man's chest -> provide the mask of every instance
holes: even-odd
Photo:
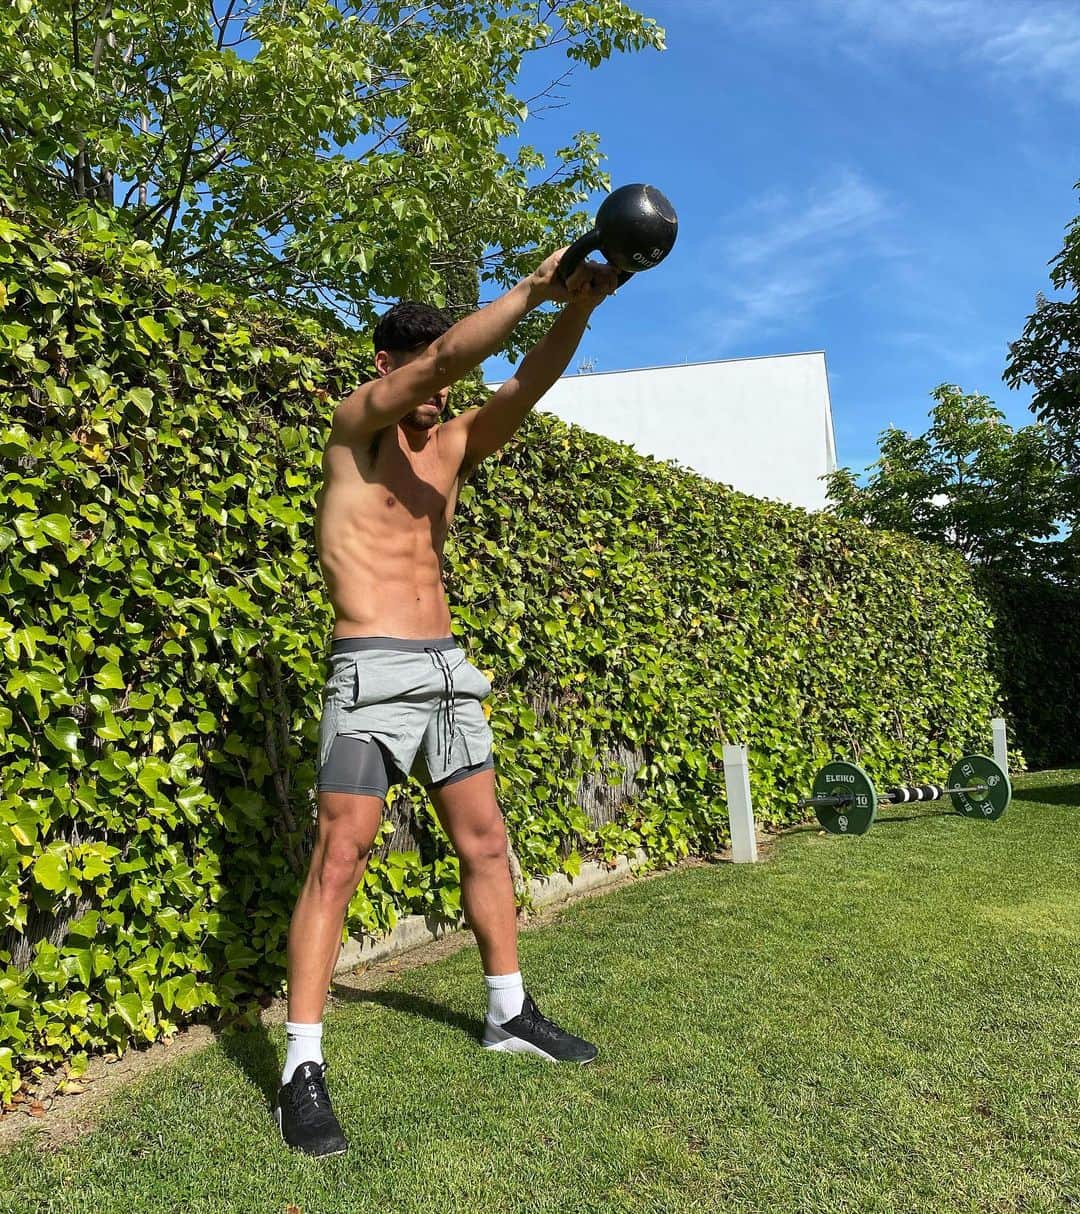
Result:
[[[458,468],[443,450],[436,449],[419,453],[403,451],[392,435],[386,435],[374,456],[359,464],[358,471],[365,486],[368,508],[374,510],[388,523],[398,522],[403,527],[422,522],[443,533],[454,515],[459,489]]]

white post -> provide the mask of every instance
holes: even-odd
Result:
[[[1007,733],[1006,722],[1003,718],[994,718],[991,722],[993,734],[993,754],[995,762],[1007,773],[1009,769],[1008,762]]]
[[[757,858],[756,834],[748,775],[748,758],[745,746],[724,744],[723,749],[723,758],[729,813],[733,860],[739,863],[755,862]]]

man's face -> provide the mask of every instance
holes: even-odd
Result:
[[[400,424],[414,431],[424,431],[432,429],[441,423],[447,405],[450,388],[441,389],[431,397],[402,418]],[[376,367],[381,377],[412,362],[424,353],[426,349],[422,348],[412,352],[393,354],[381,351],[376,354]]]

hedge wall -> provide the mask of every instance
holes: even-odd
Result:
[[[1033,579],[983,575],[978,578],[979,591],[991,608],[995,619],[992,669],[1002,688],[1012,716],[1013,734],[1010,744],[1021,749],[1032,767],[1043,768],[1075,764],[1080,756],[1080,592]]]
[[[6,1097],[27,1073],[63,1065],[75,1076],[91,1052],[160,1038],[191,1017],[249,1016],[283,985],[287,925],[311,841],[317,727],[331,618],[315,560],[311,518],[331,403],[362,377],[364,365],[353,336],[180,281],[158,268],[150,249],[103,233],[48,233],[44,220],[0,211],[0,448],[5,462],[0,494],[0,930],[0,1095]],[[721,742],[749,744],[756,811],[767,824],[790,822],[817,766],[833,755],[857,756],[879,780],[939,776],[963,750],[985,747],[998,698],[990,666],[990,619],[962,560],[942,550],[740,494],[538,414],[499,459],[488,461],[464,490],[445,558],[455,629],[496,687],[490,703],[500,798],[525,876],[577,870],[582,860],[644,847],[659,864],[726,840]],[[410,806],[421,847],[381,850],[350,908],[351,933],[383,933],[404,913],[460,914],[457,862],[415,786],[397,792]],[[583,786],[632,788],[608,815],[585,812]]]

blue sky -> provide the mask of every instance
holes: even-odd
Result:
[[[1080,207],[1080,5],[1026,0],[640,0],[634,5],[666,27],[668,51],[619,56],[592,72],[579,68],[563,91],[567,105],[528,119],[522,137],[548,154],[579,129],[599,131],[613,186],[644,180],[664,190],[680,214],[680,240],[665,263],[634,280],[601,307],[570,369],[589,359],[598,371],[819,349],[826,350],[840,463],[860,469],[875,458],[877,433],[890,423],[917,432],[926,429],[930,390],[943,381],[991,396],[1015,426],[1030,424],[1029,393],[1008,391],[1001,379],[1008,342],[1019,336],[1038,290],[1050,293],[1047,264],[1062,246],[1065,229]],[[535,57],[519,96],[557,73],[555,55]],[[504,379],[509,365],[493,358],[484,367],[490,379]]]

